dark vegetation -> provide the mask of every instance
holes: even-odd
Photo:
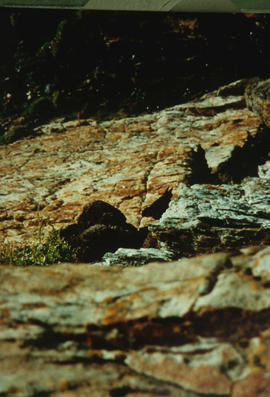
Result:
[[[262,77],[268,76],[270,64],[268,41],[270,30],[270,16],[265,15],[173,14],[76,11],[2,9],[0,17],[0,49],[1,53],[0,76],[0,143],[8,143],[29,134],[35,125],[56,117],[75,118],[93,117],[99,119],[113,118],[153,111],[182,102],[229,81],[256,75]]]

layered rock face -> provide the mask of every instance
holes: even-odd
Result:
[[[65,264],[44,268],[1,268],[1,303],[0,394],[7,396],[34,396],[38,395],[59,396],[156,396],[199,397],[203,396],[260,397],[268,396],[270,385],[269,363],[270,359],[269,343],[270,325],[270,275],[269,271],[270,251],[268,247],[260,250],[249,249],[233,254],[219,253],[164,263],[154,263],[138,268],[102,267],[85,264]]]
[[[179,255],[189,256],[201,252],[225,250],[237,248],[251,244],[270,243],[270,208],[269,204],[270,180],[252,177],[247,179],[240,184],[234,185],[195,185],[188,187],[183,184],[179,184],[179,195],[170,205],[169,209],[163,214],[160,221],[156,224],[149,226],[150,232],[148,238],[157,245],[173,251]]]
[[[247,80],[232,83],[189,103],[135,118],[97,123],[92,120],[58,121],[39,127],[34,136],[0,148],[1,163],[1,240],[18,243],[34,239],[42,219],[52,223],[77,250],[77,263],[56,264],[49,267],[15,267],[1,264],[0,281],[0,394],[10,396],[155,396],[160,395],[186,397],[267,397],[270,389],[269,321],[270,307],[270,239],[269,165],[270,139],[268,117],[269,81]]]
[[[98,123],[92,120],[69,122],[60,121],[38,128],[37,136],[0,147],[1,237],[9,241],[21,241],[31,239],[38,227],[38,214],[56,227],[62,227],[75,223],[84,206],[93,200],[102,200],[121,210],[131,224],[136,227],[147,225],[153,221],[152,217],[141,216],[143,212],[165,193],[170,188],[174,199],[179,183],[211,183],[216,180],[225,182],[238,181],[243,177],[249,175],[256,175],[258,162],[264,154],[268,135],[261,129],[261,118],[246,107],[244,97],[246,81],[239,81],[207,95],[193,102],[175,106],[157,113],[149,114],[134,118]],[[255,162],[250,161],[251,156],[256,156]]]

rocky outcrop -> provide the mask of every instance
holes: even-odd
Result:
[[[152,263],[140,268],[105,267],[66,263],[43,268],[31,267],[25,268],[1,267],[0,280],[1,345],[0,352],[0,394],[7,396],[87,396],[153,396],[162,395],[182,397],[220,396],[237,397],[264,397],[268,395],[270,383],[269,370],[270,299],[269,284],[270,246],[261,249],[251,248],[233,253],[219,253],[188,259],[159,263]]]
[[[1,264],[0,281],[0,396],[102,396],[119,397],[167,395],[173,397],[266,397],[269,393],[270,278],[269,131],[267,118],[268,84],[253,80],[235,82],[191,102],[140,117],[100,123],[89,120],[71,122],[59,121],[37,128],[34,136],[0,148],[1,163],[1,238],[13,243],[33,239],[43,220],[52,223],[77,251],[77,263],[64,263],[50,266],[22,268]]]
[[[145,211],[167,191],[171,191],[173,199],[176,195],[179,183],[222,183],[232,182],[250,174],[256,176],[258,163],[264,165],[266,142],[269,135],[261,127],[261,118],[246,107],[244,95],[247,81],[237,81],[214,92],[205,95],[199,99],[154,113],[137,117],[100,123],[90,120],[67,122],[63,120],[39,127],[35,132],[35,136],[0,147],[0,190],[1,194],[0,211],[0,236],[10,242],[17,242],[32,239],[39,226],[38,215],[46,221],[59,228],[75,223],[84,206],[94,200],[102,200],[121,210],[131,224],[136,227],[141,227],[153,222],[156,215]],[[257,147],[253,162],[249,160]]]
[[[117,209],[102,201],[94,201],[85,206],[82,213],[79,217],[77,223],[62,229],[61,234],[77,252],[77,260],[87,262],[99,260],[106,254],[102,261],[104,265],[112,264],[135,265],[139,266],[155,260],[167,260],[171,258],[177,258],[193,256],[200,253],[215,252],[222,250],[228,251],[255,244],[270,244],[270,211],[269,202],[270,182],[268,178],[252,178],[247,178],[240,184],[224,184],[216,185],[204,184],[188,186],[182,183],[178,187],[178,193],[174,200],[169,200],[168,191],[149,207],[145,210],[156,214],[165,202],[168,209],[163,212],[159,221],[139,230],[127,223],[124,215]],[[142,248],[138,250],[127,250],[123,248]],[[119,248],[121,248],[115,255],[108,254],[114,252]]]
[[[188,186],[180,184],[178,188],[178,197],[170,203],[168,210],[163,214],[159,222],[149,226],[150,232],[145,243],[151,246],[165,248],[174,252],[179,256],[188,256],[203,252],[213,252],[221,250],[230,250],[253,244],[270,243],[270,204],[269,200],[270,186],[270,180],[261,178],[247,178],[242,184],[226,185],[213,185],[207,184]]]
[[[134,249],[120,248],[114,252],[108,252],[103,256],[101,261],[94,263],[102,266],[137,266],[141,266],[145,265],[154,261],[162,262],[166,262],[177,258],[178,255],[172,251],[160,248],[146,248]]]
[[[263,80],[263,81],[258,78],[253,78],[255,79],[251,79],[246,88],[245,93],[245,100],[248,107],[251,110],[255,113],[257,113],[263,122],[267,127],[270,127],[270,80]]]

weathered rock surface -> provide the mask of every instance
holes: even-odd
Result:
[[[269,347],[270,325],[270,246],[259,250],[255,248],[236,253],[219,253],[164,263],[152,263],[140,268],[105,267],[66,263],[45,268],[30,267],[26,268],[1,267],[0,280],[0,309],[1,317],[0,340],[0,394],[7,396],[35,396],[39,395],[56,396],[154,396],[161,395],[185,397],[219,396],[242,397],[265,397],[269,395],[270,377],[269,372],[270,354]]]
[[[173,252],[165,249],[159,248],[160,249],[152,248],[129,249],[123,248],[119,248],[115,253],[108,252],[103,256],[102,261],[96,264],[104,266],[142,266],[151,262],[155,261],[162,262],[166,262],[171,260],[176,259],[177,255]]]
[[[75,222],[85,205],[93,200],[102,200],[121,210],[131,224],[136,227],[145,225],[155,221],[152,217],[143,217],[142,213],[164,194],[170,188],[174,199],[178,183],[212,183],[214,177],[217,181],[230,182],[248,175],[257,175],[257,165],[265,162],[265,153],[269,136],[261,126],[261,117],[246,107],[244,95],[247,81],[238,81],[186,104],[178,105],[163,111],[138,117],[98,123],[92,120],[69,122],[59,121],[39,128],[35,136],[4,146],[0,146],[0,236],[8,241],[21,241],[31,239],[38,228],[38,210],[41,217],[59,227],[64,227]],[[254,162],[249,161],[254,156]]]
[[[181,183],[178,188],[178,197],[171,201],[169,207],[163,215],[158,223],[149,226],[150,233],[147,239],[151,242],[148,246],[161,247],[174,252],[179,256],[189,256],[199,252],[209,252],[223,249],[228,250],[252,244],[270,243],[270,178],[247,178],[242,184],[226,185],[213,185],[207,184],[187,186]]]
[[[175,397],[268,397],[270,386],[270,355],[269,348],[270,326],[270,185],[269,156],[270,140],[267,104],[269,82],[237,81],[191,102],[149,115],[100,123],[89,120],[70,122],[58,121],[39,128],[33,137],[0,148],[0,239],[16,242],[33,239],[42,218],[62,229],[62,233],[79,251],[78,260],[96,261],[94,265],[79,263],[67,263],[44,267],[21,268],[4,265],[0,267],[0,395],[21,397],[42,396],[81,396],[140,397],[164,395]]]
[[[259,78],[253,78],[248,84],[245,91],[245,97],[246,103],[249,109],[258,114],[261,119],[266,126],[270,128],[270,79],[261,81]]]

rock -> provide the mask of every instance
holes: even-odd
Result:
[[[253,78],[249,83],[246,88],[245,93],[245,98],[248,108],[254,112],[254,113],[258,114],[264,124],[268,127],[270,127],[270,79],[264,80],[262,81],[258,78]]]
[[[163,262],[168,261],[175,259],[175,253],[162,249],[149,248],[131,249],[120,248],[114,253],[107,253],[103,256],[102,261],[98,264],[105,266],[142,266],[148,263],[155,261]]]
[[[17,243],[34,239],[39,227],[38,217],[58,228],[64,228],[72,224],[87,203],[94,200],[102,200],[119,209],[126,217],[128,222],[137,228],[146,226],[156,220],[150,216],[142,216],[142,212],[148,209],[168,191],[172,191],[172,199],[176,196],[179,183],[195,184],[200,183],[225,183],[248,176],[250,171],[254,177],[258,165],[263,165],[266,145],[258,145],[258,141],[266,142],[265,133],[260,139],[262,121],[260,116],[247,108],[245,101],[245,89],[248,79],[234,82],[187,103],[178,105],[150,114],[99,123],[91,119],[72,122],[57,121],[39,127],[37,136],[20,140],[8,145],[0,146],[0,190],[1,194],[0,207],[0,237],[8,242]],[[245,164],[239,177],[237,159],[243,153],[240,164]],[[254,147],[254,151],[244,149],[248,146]],[[261,157],[260,150],[264,151]]]
[[[270,281],[269,131],[267,115],[260,92],[268,89],[268,82],[240,80],[189,102],[148,115],[99,123],[89,119],[81,122],[56,122],[41,126],[37,136],[0,147],[0,235],[2,240],[17,243],[34,240],[42,222],[52,223],[77,251],[77,263],[66,263],[44,267],[21,268],[1,264],[0,281],[0,395],[9,396],[139,396],[200,397],[204,396],[249,397],[265,397],[269,395]]]
[[[242,397],[265,397],[269,391],[270,283],[269,273],[270,245],[263,248],[254,247],[233,253],[223,252],[161,263],[151,263],[144,267],[94,266],[66,263],[43,268],[2,266],[0,276],[0,346],[0,394],[7,396],[66,395],[71,396],[118,396],[122,395],[188,397],[215,396]]]
[[[148,240],[153,241],[148,245],[165,248],[180,255],[189,256],[201,252],[218,251],[222,249],[229,250],[249,245],[253,243],[270,242],[270,203],[269,199],[270,187],[270,179],[248,178],[241,184],[229,185],[193,185],[189,187],[183,184],[178,186],[178,197],[171,201],[169,207],[163,215],[158,223],[149,226],[150,234]]]
[[[77,223],[70,225],[60,231],[61,235],[76,251],[76,256],[79,261],[89,262],[100,259],[106,252],[115,252],[119,247],[136,248],[140,247],[145,237],[145,231],[139,231],[133,226],[127,223],[125,217],[120,210],[101,200],[97,200],[89,203],[84,207],[82,212],[78,218]]]
[[[219,146],[215,145],[209,148],[206,152],[206,157],[208,164],[216,178],[213,182],[218,183],[239,183],[247,176],[258,176],[258,170],[269,158],[270,136],[269,129],[262,125],[258,130],[256,137],[249,134],[243,146],[241,147],[233,145],[223,146]],[[257,160],[252,162],[251,159]]]

